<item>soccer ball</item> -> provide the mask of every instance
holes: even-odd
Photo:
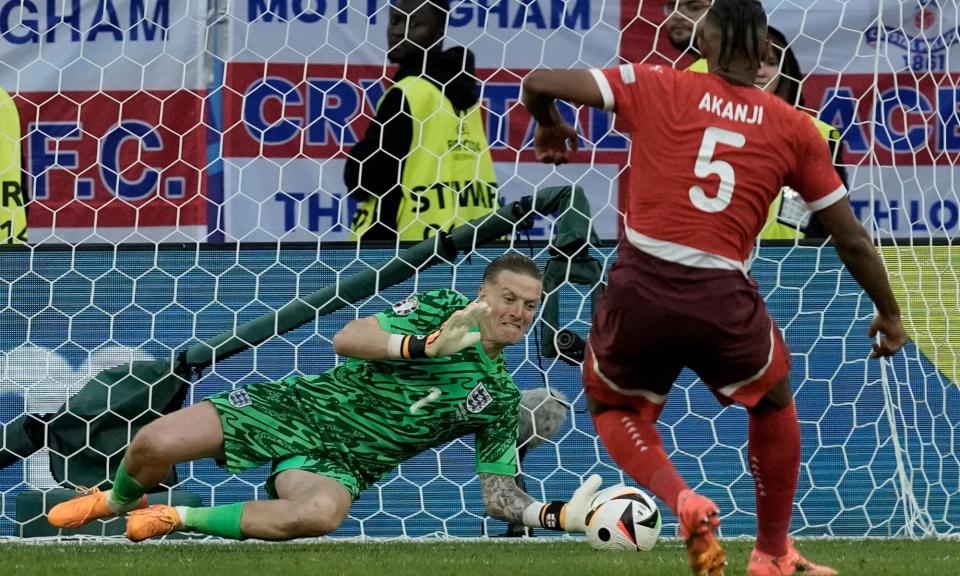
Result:
[[[657,506],[652,498],[639,489],[619,484],[603,490],[597,494],[591,504],[591,509],[586,518],[587,527],[586,534],[591,546],[597,549],[616,550],[649,551],[654,547],[661,529],[661,517]]]

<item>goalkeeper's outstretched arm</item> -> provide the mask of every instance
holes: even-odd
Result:
[[[388,344],[391,334],[380,327],[379,323],[375,317],[371,316],[351,321],[333,337],[333,348],[337,355],[364,360],[377,360],[388,359]]]
[[[518,487],[513,476],[480,472],[479,476],[486,513],[491,516],[512,523],[521,523],[529,527],[538,527],[567,532],[584,532],[586,516],[590,509],[590,505],[601,483],[600,475],[592,475],[574,493],[569,502],[555,501],[546,504],[538,501]]]
[[[364,360],[393,360],[435,358],[454,354],[477,343],[481,337],[480,332],[471,332],[472,328],[481,320],[490,315],[490,307],[486,303],[474,302],[465,308],[454,312],[440,328],[431,334],[415,335],[393,334],[382,329],[376,318],[372,316],[358,319],[350,322],[334,336],[333,342],[334,350],[338,355]]]

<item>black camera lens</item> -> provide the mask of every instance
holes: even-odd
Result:
[[[580,335],[573,331],[568,329],[562,329],[556,335],[556,344],[557,350],[560,354],[560,359],[574,365],[581,365],[584,357],[586,342]]]

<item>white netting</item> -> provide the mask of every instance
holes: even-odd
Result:
[[[4,249],[0,263],[0,422],[53,412],[103,368],[136,360],[170,359],[191,345],[397,257],[398,248],[349,244],[349,221],[359,202],[344,186],[345,155],[362,137],[395,69],[385,66],[389,6],[382,0],[208,0],[64,1],[2,0],[0,6],[0,85],[13,97],[21,122],[0,120],[4,192],[0,233],[16,237],[15,156],[20,142],[29,196],[29,246]],[[770,22],[785,34],[802,70],[804,106],[840,131],[853,208],[881,245],[913,342],[891,362],[866,361],[872,304],[841,266],[832,248],[811,241],[764,244],[752,271],[793,353],[793,378],[805,450],[792,530],[801,535],[862,536],[956,534],[960,527],[960,341],[956,238],[960,214],[955,178],[960,143],[958,2],[954,1],[764,0]],[[605,112],[583,110],[576,116],[587,150],[559,170],[536,163],[530,150],[531,120],[519,102],[519,81],[531,67],[606,67],[628,60],[685,67],[693,61],[669,45],[670,31],[708,2],[697,0],[452,0],[446,46],[464,45],[475,53],[483,119],[502,202],[511,202],[544,186],[580,185],[586,192],[599,242],[590,252],[608,268],[613,259],[628,142]],[[473,536],[504,531],[504,525],[484,519],[469,437],[412,459],[362,496],[337,536]],[[666,408],[661,429],[668,452],[688,481],[716,501],[723,513],[723,536],[750,534],[754,530],[753,483],[746,460],[746,417],[740,408],[720,409],[707,389],[685,371]],[[453,267],[442,265],[205,370],[189,389],[186,402],[249,383],[323,371],[336,364],[330,338],[345,323],[420,290],[447,286],[473,294],[485,263],[503,251],[503,246],[481,247]],[[550,387],[571,399],[567,421],[556,435],[528,453],[522,465],[528,491],[542,500],[566,497],[590,471],[618,481],[620,474],[598,442],[580,389],[578,368],[540,354],[536,333],[506,356],[521,388]],[[41,451],[0,468],[0,536],[43,534],[42,508],[30,506],[29,494],[55,490],[49,461],[77,462],[77,454]],[[231,477],[208,460],[178,467],[178,488],[214,505],[265,496],[266,468]],[[588,287],[563,285],[559,325],[585,335],[591,318]],[[544,263],[551,253],[554,215],[542,214],[517,246]],[[16,443],[11,424],[2,441],[8,451]]]

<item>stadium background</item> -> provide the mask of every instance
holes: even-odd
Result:
[[[169,0],[39,2],[0,1],[0,84],[15,97],[22,121],[30,193],[30,248],[8,248],[1,255],[0,420],[8,421],[24,411],[49,412],[100,367],[143,356],[160,357],[336,280],[338,270],[355,270],[390,259],[396,252],[342,246],[350,209],[340,180],[343,150],[357,140],[383,88],[386,2],[261,0],[225,3]],[[957,387],[957,254],[952,244],[960,219],[954,176],[959,147],[957,3],[880,1],[849,3],[766,0],[771,22],[790,36],[808,79],[803,88],[808,106],[843,132],[854,210],[885,248],[897,292],[910,297],[908,326],[915,341],[889,366],[865,362],[870,342],[863,336],[872,308],[827,247],[763,247],[757,261],[756,276],[794,352],[794,376],[804,440],[804,463],[794,527],[801,534],[858,536],[957,531],[960,526],[960,398]],[[574,0],[504,1],[454,3],[448,42],[475,50],[502,196],[510,201],[542,185],[577,182],[589,192],[596,229],[605,241],[614,240],[627,144],[606,113],[584,112],[579,120],[590,151],[555,172],[532,161],[529,117],[517,103],[520,76],[534,66],[608,66],[626,59],[662,63],[670,53],[658,32],[661,2]],[[361,500],[338,535],[479,535],[482,513],[468,440],[412,460]],[[753,485],[744,459],[745,424],[739,409],[721,410],[686,373],[666,410],[665,441],[685,475],[727,510],[723,535],[750,533]],[[331,367],[330,338],[351,317],[376,310],[416,289],[451,285],[450,271],[436,268],[407,283],[228,361],[193,386],[194,399],[233,386]],[[524,468],[542,498],[568,494],[591,469],[620,478],[594,439],[573,368],[537,356],[535,341],[507,355],[522,388],[548,383],[577,401],[558,442],[533,451]],[[179,469],[186,487],[219,504],[262,495],[263,470],[232,479],[207,462]],[[13,499],[23,489],[50,487],[41,455],[0,472],[0,535],[14,534]],[[471,291],[484,262],[499,250],[485,248],[456,269],[455,286]],[[578,292],[564,288],[564,319],[585,334],[589,312]],[[530,235],[538,251],[550,237],[550,215],[543,215]]]

